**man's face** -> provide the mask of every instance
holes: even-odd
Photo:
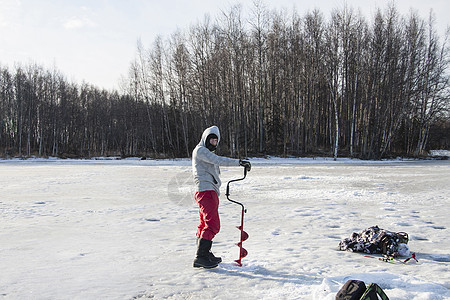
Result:
[[[217,146],[218,142],[218,139],[216,138],[211,138],[209,141],[210,144],[214,146]]]

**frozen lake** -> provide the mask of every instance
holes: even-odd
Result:
[[[378,283],[391,299],[450,299],[450,244],[448,230],[450,226],[450,161],[395,161],[367,162],[355,160],[254,159],[252,169],[245,180],[231,185],[231,197],[244,203],[247,209],[244,226],[250,237],[244,244],[249,253],[242,268],[232,265],[240,250],[233,244],[239,241],[240,207],[225,200],[226,181],[242,176],[243,169],[238,167],[222,168],[222,191],[220,208],[222,229],[215,239],[212,250],[225,261],[218,268],[210,270],[194,269],[192,263],[195,252],[195,235],[198,218],[197,208],[192,199],[193,187],[189,160],[161,161],[145,160],[62,160],[0,161],[0,299],[136,299],[141,298],[200,299],[333,299],[340,286],[349,278]],[[374,225],[392,231],[406,231],[410,236],[409,248],[416,253],[420,262],[403,265],[384,263],[355,253],[336,251],[339,241],[358,231]]]

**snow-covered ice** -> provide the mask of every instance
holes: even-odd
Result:
[[[225,200],[226,181],[242,176],[242,167],[222,168],[223,189],[220,207],[222,230],[215,238],[212,250],[224,260],[220,267],[210,270],[192,268],[196,242],[195,235],[198,218],[197,208],[193,200],[193,187],[189,160],[33,160],[0,160],[0,299],[315,299],[333,299],[345,280],[354,279],[378,283],[391,299],[450,299],[450,244],[448,232],[450,225],[450,161],[428,161],[402,160],[370,162],[346,159],[272,159],[251,159],[253,167],[245,180],[231,185],[231,198],[244,202],[246,209],[244,228],[250,238],[242,244],[249,252],[242,267],[234,266],[240,249],[233,244],[239,241],[240,207]],[[403,265],[386,263],[355,253],[337,251],[338,242],[352,233],[374,225],[393,231],[404,231],[410,234],[409,248],[416,253],[419,261]]]

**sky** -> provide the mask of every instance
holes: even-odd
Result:
[[[247,13],[253,6],[253,0],[84,0],[0,0],[0,66],[13,69],[17,63],[24,65],[35,63],[47,69],[58,69],[69,81],[79,83],[86,82],[107,90],[120,89],[121,78],[126,77],[131,63],[135,58],[137,50],[137,41],[140,40],[145,48],[150,48],[157,36],[168,38],[178,30],[185,31],[192,25],[204,20],[205,15],[215,18],[238,2],[243,8],[243,17],[247,17]],[[346,4],[353,9],[361,11],[370,22],[377,8],[385,9],[392,0],[369,0],[365,1],[351,0],[319,0],[315,1],[301,0],[266,0],[262,1],[268,9],[290,9],[295,8],[300,16],[314,9],[319,9],[327,18],[333,8],[342,8]],[[435,13],[437,32],[443,36],[446,28],[449,24],[450,0],[396,0],[394,2],[401,15],[406,15],[414,8],[422,18],[427,19],[431,9]]]

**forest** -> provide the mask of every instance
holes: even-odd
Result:
[[[153,158],[189,157],[206,126],[217,125],[221,131],[219,154],[240,157],[273,155],[282,156],[324,156],[375,159],[400,156],[421,158],[431,149],[450,149],[450,125],[449,48],[447,36],[438,36],[432,12],[426,20],[413,11],[406,15],[400,15],[394,4],[378,10],[370,21],[350,7],[336,9],[327,17],[317,9],[300,15],[296,10],[267,10],[261,2],[255,2],[250,14],[244,17],[242,7],[236,4],[212,19],[208,14],[200,21],[167,37],[159,36],[147,47],[138,39],[135,57],[122,81],[120,90],[106,90],[88,83],[76,84],[67,80],[63,73],[55,68],[50,70],[33,63],[25,65],[18,63],[12,68],[2,66],[0,57],[0,157],[51,157],[139,156]]]

